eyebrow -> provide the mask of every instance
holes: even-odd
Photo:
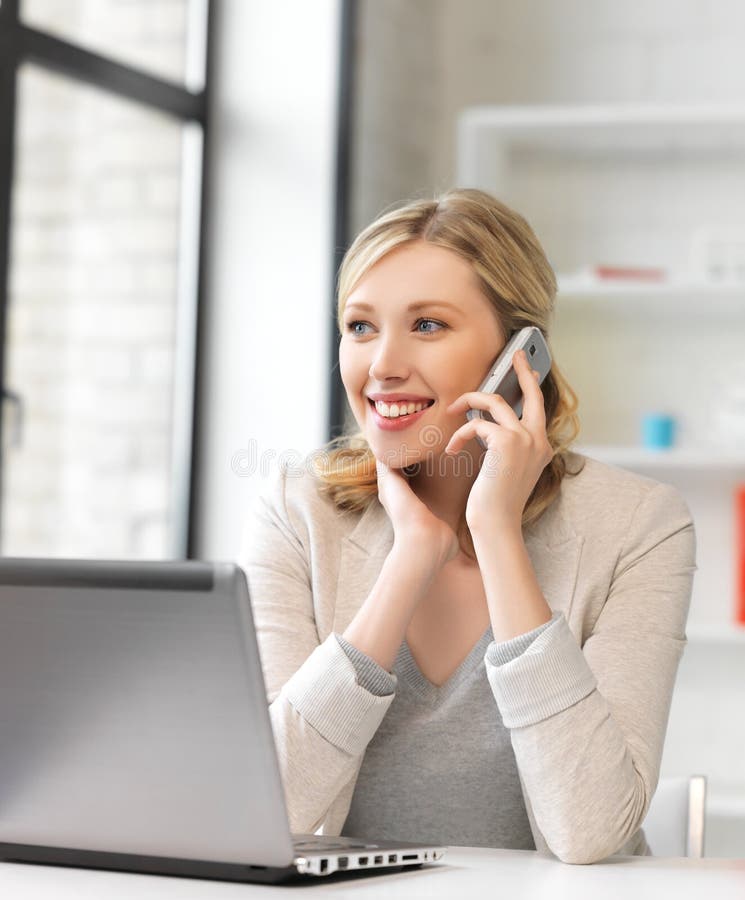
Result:
[[[461,309],[453,304],[442,301],[432,300],[423,300],[414,302],[408,305],[407,311],[412,312],[434,307],[447,309],[452,312],[461,313]],[[374,311],[374,306],[364,302],[353,301],[346,304],[345,309],[350,308],[356,308],[367,311]]]

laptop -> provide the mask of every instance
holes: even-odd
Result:
[[[276,882],[299,876],[327,876],[337,872],[416,866],[440,859],[446,848],[430,844],[400,843],[290,833],[245,575],[232,563],[102,561],[0,558],[0,859],[240,881]]]

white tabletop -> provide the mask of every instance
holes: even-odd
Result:
[[[441,862],[412,871],[365,876],[361,878],[328,881],[321,879],[307,887],[267,886],[56,867],[0,863],[0,897],[15,900],[102,900],[131,900],[228,900],[258,897],[301,897],[367,898],[447,900],[498,896],[507,900],[562,900],[615,900],[659,900],[663,898],[715,898],[719,900],[742,900],[745,896],[745,860],[705,859],[701,860],[642,857],[619,857],[589,866],[571,866],[529,851],[521,851],[451,848]]]

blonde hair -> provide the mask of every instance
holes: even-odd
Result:
[[[472,189],[452,189],[431,200],[416,200],[382,214],[358,235],[344,256],[338,275],[337,325],[342,335],[345,302],[361,278],[386,254],[408,242],[424,241],[451,251],[468,262],[479,279],[481,289],[490,302],[505,338],[524,326],[537,326],[548,341],[548,329],[556,294],[556,277],[534,232],[523,217],[483,191]],[[579,474],[568,470],[568,449],[579,432],[576,395],[555,363],[541,385],[545,404],[547,436],[555,455],[543,471],[526,504],[522,519],[523,527],[539,518],[558,494],[563,476]],[[332,439],[321,456],[324,464],[314,463],[321,492],[331,497],[337,509],[362,511],[377,499],[376,460],[361,430]],[[473,547],[463,514],[459,534],[473,557]]]

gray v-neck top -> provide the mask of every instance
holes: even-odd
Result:
[[[504,726],[487,677],[483,659],[494,638],[490,627],[446,683],[438,688],[422,675],[406,642],[402,644],[391,672],[397,679],[396,693],[390,708],[366,750],[349,811],[342,833],[377,840],[421,841],[441,844],[523,849],[535,849],[522,794],[509,730]]]

